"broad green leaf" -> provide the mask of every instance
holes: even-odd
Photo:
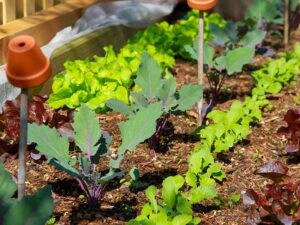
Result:
[[[246,35],[242,36],[244,37],[240,40],[240,44],[244,47],[255,48],[258,44],[262,43],[263,39],[265,38],[266,32],[266,31],[258,29],[254,30],[249,31]]]
[[[192,220],[192,216],[190,215],[179,215],[175,217],[172,221],[172,225],[186,225]]]
[[[203,89],[202,85],[197,85],[192,84],[188,85],[184,85],[178,92],[179,96],[178,101],[178,105],[176,109],[181,111],[185,111],[189,109],[198,101],[202,98],[203,90]]]
[[[98,118],[96,116],[95,112],[90,109],[84,104],[83,104],[78,112],[75,112],[74,119],[73,127],[74,129],[74,137],[76,145],[79,146],[80,150],[83,152],[88,154],[89,161],[90,159],[91,161],[91,156],[95,155],[97,152],[99,148],[99,146],[97,142],[100,140],[101,136],[101,132]]]
[[[19,201],[10,209],[8,213],[4,218],[4,225],[20,224],[25,225],[44,225],[51,216],[54,208],[54,204],[51,195],[51,186],[48,186],[38,191],[34,196],[28,196],[24,197],[21,201]]]
[[[196,62],[198,59],[198,55],[197,51],[198,53],[197,49],[196,49],[189,45],[185,45],[184,48],[186,52],[190,55],[191,59],[195,60]]]
[[[156,121],[162,114],[162,105],[161,102],[150,105],[148,108],[142,109],[136,114],[131,116],[128,121],[120,123],[119,125],[122,135],[122,144],[119,151],[123,152],[127,150],[131,151],[134,150],[137,145],[142,142],[146,139],[150,137],[155,131],[156,127]]]
[[[122,144],[119,149],[118,154],[118,159],[110,161],[110,166],[115,169],[119,168],[121,161],[123,158],[126,151],[133,151],[137,145],[145,140],[150,137],[155,132],[156,128],[156,120],[163,114],[162,107],[162,102],[157,102],[159,103],[152,104],[147,107],[142,109],[135,114],[131,116],[128,121],[120,123],[119,126],[121,131],[122,137]]]
[[[255,50],[254,48],[240,47],[228,52],[227,53],[225,57],[225,68],[227,69],[227,73],[230,75],[236,73],[241,72],[244,65],[250,63],[254,56]]]
[[[225,46],[225,45],[230,39],[224,28],[222,28],[215,24],[211,24],[209,25],[210,31],[210,33],[213,37],[213,41],[219,45],[221,46]]]
[[[28,125],[28,141],[31,142],[35,142],[37,145],[36,149],[43,153],[44,154],[50,157],[55,158],[60,161],[63,161],[68,162],[69,160],[69,142],[67,137],[61,137],[58,132],[55,128],[48,128],[50,127],[44,125],[40,125],[40,126],[34,123]]]
[[[207,65],[208,65],[209,68],[212,68],[214,66],[214,62],[213,60],[215,53],[215,52],[214,48],[210,47],[207,43],[204,43],[203,53],[204,59],[203,63]]]
[[[106,105],[114,111],[117,112],[121,113],[128,116],[128,115],[132,114],[132,109],[128,105],[123,102],[116,99],[111,99],[106,102]]]
[[[135,79],[135,83],[141,88],[143,93],[146,98],[150,101],[155,97],[160,89],[162,84],[161,79],[162,74],[158,64],[157,63],[147,52],[143,52],[145,53],[141,56],[141,64],[137,72],[137,78]]]
[[[178,190],[183,186],[184,182],[184,178],[178,175],[177,176],[171,177],[166,178],[163,182],[162,194],[164,201],[167,205],[169,208],[173,208],[174,205],[176,201],[177,193],[178,195]]]
[[[6,171],[1,160],[0,161],[0,185],[1,183],[0,192],[0,202],[4,199],[6,199],[12,197],[16,190],[17,190],[17,186],[15,182],[13,180],[9,172]]]
[[[175,99],[176,85],[176,81],[174,77],[172,76],[170,76],[164,83],[162,87],[159,91],[158,96],[159,100],[162,101],[162,107],[168,112],[172,107],[176,106],[177,102],[176,97]]]
[[[152,209],[156,214],[158,211],[158,207],[156,199],[157,189],[155,186],[152,185],[150,186],[146,189],[145,193],[151,204]]]

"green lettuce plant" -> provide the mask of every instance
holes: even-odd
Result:
[[[296,77],[299,73],[300,72],[299,68],[299,64],[297,60],[296,59],[288,60],[288,61],[283,58],[279,58],[281,59],[272,60],[261,69],[256,71],[255,71],[251,74],[254,79],[256,83],[257,88],[264,90],[266,93],[270,93],[274,94],[280,92],[283,87],[289,84],[296,79]]]
[[[147,108],[154,103],[161,102],[161,110],[163,113],[163,119],[158,124],[155,134],[150,140],[151,146],[155,146],[158,140],[157,139],[165,125],[170,114],[178,111],[183,112],[192,107],[202,96],[202,86],[193,84],[183,85],[180,90],[176,90],[177,85],[173,75],[165,79],[162,78],[162,73],[157,63],[146,51],[141,58],[141,64],[137,72],[137,76],[134,83],[137,84],[140,90],[139,92],[131,92],[132,104],[129,106],[118,100],[114,99],[107,102],[107,106],[115,111],[122,113],[129,116],[134,114],[145,108]]]
[[[203,129],[201,129],[199,133],[202,141],[201,145],[205,146],[205,148],[210,149],[214,152],[222,152],[228,150],[232,147],[238,142],[244,139],[250,132],[250,123],[256,120],[261,120],[261,112],[259,106],[252,101],[248,100],[247,104],[243,104],[242,102],[238,101],[233,102],[228,112],[224,112],[219,110],[215,110],[208,114],[207,118],[212,120],[213,122],[208,126]]]
[[[194,151],[189,158],[189,166],[188,171],[185,175],[185,179],[186,183],[189,187],[189,191],[185,194],[187,199],[193,204],[199,203],[204,200],[208,200],[212,199],[216,196],[218,192],[215,186],[215,180],[222,181],[225,177],[225,173],[221,169],[221,164],[214,161],[214,157],[211,153],[210,149],[203,145],[199,145],[201,146],[196,147]]]
[[[192,204],[180,193],[180,189],[184,186],[184,178],[179,175],[167,178],[163,181],[162,190],[162,198],[160,202],[156,197],[158,191],[155,186],[151,186],[147,188],[146,193],[147,198],[150,202],[145,204],[140,215],[135,219],[128,222],[127,225],[196,225],[201,222],[200,218],[193,216]]]
[[[1,186],[0,191],[0,224],[3,225],[21,224],[34,225],[44,225],[51,216],[54,208],[53,200],[51,194],[51,185],[41,189],[32,196],[26,196],[20,201],[16,199],[12,198],[17,189],[17,185],[13,180],[10,174],[5,170],[3,165],[0,160],[0,182]]]
[[[87,199],[90,206],[96,206],[104,193],[106,184],[113,179],[122,175],[124,173],[119,170],[120,164],[125,155],[126,151],[133,151],[137,145],[152,135],[155,131],[156,121],[162,114],[161,108],[161,104],[157,103],[152,105],[145,109],[140,110],[137,114],[131,116],[128,121],[119,124],[122,136],[122,144],[117,153],[117,157],[110,159],[109,166],[110,169],[108,173],[104,174],[98,171],[96,166],[102,157],[108,154],[108,149],[111,143],[111,138],[107,133],[100,130],[99,122],[94,112],[85,105],[82,105],[79,111],[75,112],[73,125],[74,133],[74,141],[77,147],[78,153],[76,157],[70,157],[69,152],[69,145],[68,138],[64,136],[60,136],[56,129],[52,129],[44,125],[30,124],[28,128],[29,132],[28,136],[28,140],[37,144],[36,149],[47,156],[49,163],[58,169],[65,171],[76,179],[80,187],[83,191]]]

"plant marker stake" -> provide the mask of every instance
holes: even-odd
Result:
[[[21,90],[20,103],[20,126],[19,141],[18,158],[19,156],[18,165],[18,199],[21,200],[25,195],[25,180],[26,176],[25,159],[25,154],[27,146],[27,128],[28,108],[28,89],[26,88],[22,88]]]
[[[285,0],[285,8],[284,19],[285,17],[284,22],[284,45],[287,46],[289,42],[289,18],[290,4],[290,0]]]
[[[204,68],[204,62],[203,64],[204,58],[203,48],[204,46],[204,19],[203,12],[211,9],[216,5],[218,0],[188,0],[187,2],[190,7],[194,9],[199,10],[199,31],[198,38],[199,36],[198,59],[198,84],[203,86],[203,81],[204,71],[203,66]],[[202,123],[202,118],[201,114],[203,105],[203,96],[197,104],[198,118],[198,124],[201,125]]]
[[[204,19],[203,12],[201,11],[199,11],[199,31],[198,38],[199,36],[198,55],[198,83],[199,85],[203,85],[203,81],[204,71],[203,67],[205,66],[203,64],[204,58],[203,48],[204,44]],[[197,104],[198,118],[198,124],[201,125],[202,123],[202,114],[203,100],[203,96]]]
[[[27,147],[27,136],[28,102],[28,88],[32,88],[38,86],[46,81],[51,74],[51,67],[50,60],[44,56],[33,37],[24,35],[13,38],[10,42],[8,46],[7,60],[6,73],[8,81],[15,86],[21,88],[20,103],[20,130],[19,134],[18,165],[18,199],[21,200],[25,195],[25,182],[26,178],[25,155]]]

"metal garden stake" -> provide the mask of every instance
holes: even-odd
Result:
[[[39,86],[47,80],[51,74],[51,69],[50,60],[44,56],[33,37],[25,35],[14,38],[10,41],[8,46],[7,61],[6,71],[7,77],[10,83],[15,86],[21,88],[20,105],[20,125],[19,144],[18,157],[19,155],[18,164],[18,200],[22,199],[25,195],[25,181],[26,177],[25,158],[25,154],[27,147],[27,129],[28,107],[28,89]]]
[[[205,57],[203,53],[204,39],[204,21],[203,12],[212,9],[217,4],[218,0],[188,0],[188,5],[193,9],[199,10],[199,33],[198,37],[199,37],[198,58],[198,84],[203,85],[203,78],[204,74],[203,67],[203,61],[204,57]],[[197,103],[198,119],[199,125],[203,124],[202,123],[202,118],[201,114],[203,105],[203,98]]]
[[[284,45],[287,46],[289,42],[289,25],[290,9],[290,0],[285,0],[285,8],[284,12],[285,10],[284,17]]]

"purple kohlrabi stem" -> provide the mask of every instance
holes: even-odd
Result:
[[[156,144],[158,138],[161,133],[161,132],[165,127],[169,117],[169,114],[166,114],[163,119],[159,122],[155,133],[152,136],[149,141],[149,144],[151,148],[154,148],[155,142]]]
[[[90,186],[92,187],[89,188],[87,183],[82,179],[80,178],[76,178],[76,179],[84,193],[87,199],[88,203],[90,207],[94,207],[98,205],[99,201],[103,195],[104,193],[105,188],[103,185],[99,184],[100,185],[96,184]]]

